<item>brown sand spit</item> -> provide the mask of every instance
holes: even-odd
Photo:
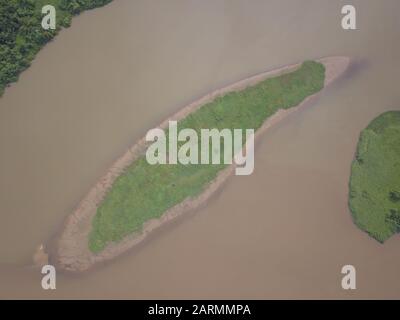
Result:
[[[167,222],[205,203],[234,171],[235,167],[234,163],[221,171],[202,193],[194,198],[189,198],[169,209],[158,219],[153,219],[145,223],[141,232],[127,236],[121,242],[109,244],[101,253],[93,254],[88,247],[88,238],[92,225],[92,220],[96,213],[97,209],[119,175],[146,150],[147,144],[144,137],[127,150],[123,156],[119,158],[89,192],[79,204],[73,213],[66,219],[64,227],[58,236],[50,253],[50,261],[60,270],[75,272],[85,271],[97,264],[114,258],[141,242],[152,232]],[[297,63],[255,75],[217,90],[186,106],[160,124],[160,128],[167,128],[169,120],[174,120],[178,121],[212,100],[229,92],[243,89],[273,76],[292,71],[299,67],[302,63]],[[328,85],[344,73],[350,64],[350,59],[346,57],[328,57],[317,60],[326,67],[324,87]],[[279,110],[265,121],[263,125],[255,134],[256,139],[269,128],[279,122],[290,114],[295,112],[307,104],[317,94],[310,96],[297,106],[286,110]]]

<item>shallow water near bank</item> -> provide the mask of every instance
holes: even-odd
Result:
[[[64,31],[40,53],[30,69],[23,73],[19,82],[8,89],[0,101],[0,144],[2,152],[0,171],[0,297],[117,298],[264,298],[400,297],[400,283],[397,279],[400,239],[396,235],[382,246],[354,226],[347,205],[348,175],[359,133],[376,115],[387,110],[400,109],[400,94],[396,85],[400,53],[398,38],[400,23],[396,15],[400,9],[399,1],[352,1],[358,8],[358,31],[343,31],[340,26],[340,1],[252,1],[251,5],[240,1],[184,1],[154,2],[119,0],[110,5],[84,14],[74,20],[71,28]],[[58,275],[56,291],[44,292],[40,286],[40,272],[27,266],[36,247],[50,238],[93,184],[119,155],[149,129],[190,101],[228,83],[274,67],[328,55],[348,55],[364,62],[340,82],[327,89],[311,107],[290,117],[270,131],[260,141],[256,149],[255,172],[251,177],[233,177],[219,194],[205,207],[190,216],[168,226],[140,247],[102,268],[81,276]],[[357,291],[342,292],[340,269],[345,264],[353,264],[357,270]]]

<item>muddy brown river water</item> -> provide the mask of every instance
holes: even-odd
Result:
[[[397,74],[400,69],[400,2],[396,0],[373,0],[351,1],[357,8],[357,31],[344,31],[340,25],[342,1],[323,0],[219,1],[151,1],[117,0],[108,6],[85,13],[73,20],[73,24],[40,52],[32,65],[0,100],[0,298],[400,298],[400,236],[394,236],[382,246],[355,227],[347,206],[347,186],[350,167],[359,133],[373,118],[383,111],[400,108],[400,93]],[[31,267],[34,249],[58,231],[66,217],[95,182],[124,150],[151,128],[189,102],[219,87],[262,71],[308,59],[344,54],[353,57],[355,62],[346,77],[329,88],[307,109],[291,116],[268,132],[256,147],[255,172],[250,176],[236,176],[204,207],[163,228],[142,245],[109,264],[82,275],[57,274],[57,290],[42,291],[40,270]],[[344,291],[341,287],[341,267],[346,264],[355,265],[357,272],[357,291]]]

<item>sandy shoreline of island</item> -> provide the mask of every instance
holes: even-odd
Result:
[[[92,220],[96,213],[97,209],[119,175],[146,150],[147,144],[144,137],[125,152],[123,156],[119,158],[89,192],[79,204],[75,210],[66,220],[60,233],[49,247],[50,263],[54,264],[58,269],[74,272],[86,271],[95,265],[112,259],[140,243],[152,232],[164,224],[187,212],[196,208],[207,201],[223,184],[234,171],[235,163],[219,172],[217,176],[200,195],[193,198],[189,198],[169,209],[159,218],[150,220],[144,224],[141,232],[131,234],[119,242],[110,244],[101,253],[93,254],[88,247],[88,237],[92,224]],[[214,91],[184,107],[179,111],[162,122],[158,127],[166,128],[170,119],[179,121],[205,104],[229,92],[241,90],[273,76],[292,71],[299,67],[302,63],[297,63],[258,74]],[[326,69],[325,76],[324,88],[344,73],[350,64],[350,59],[346,57],[329,57],[316,60],[324,64]],[[308,97],[297,106],[286,110],[280,109],[265,121],[263,125],[255,134],[256,139],[268,129],[285,118],[303,107],[318,93]]]

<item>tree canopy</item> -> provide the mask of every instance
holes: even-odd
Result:
[[[37,53],[44,45],[55,37],[61,28],[70,26],[72,16],[76,15],[86,10],[102,6],[113,0],[0,0],[0,97],[7,85],[18,80],[19,74],[28,67]],[[43,16],[41,11],[43,6],[47,4],[51,4],[56,8],[57,16],[57,26],[56,30],[44,30],[41,25]]]

